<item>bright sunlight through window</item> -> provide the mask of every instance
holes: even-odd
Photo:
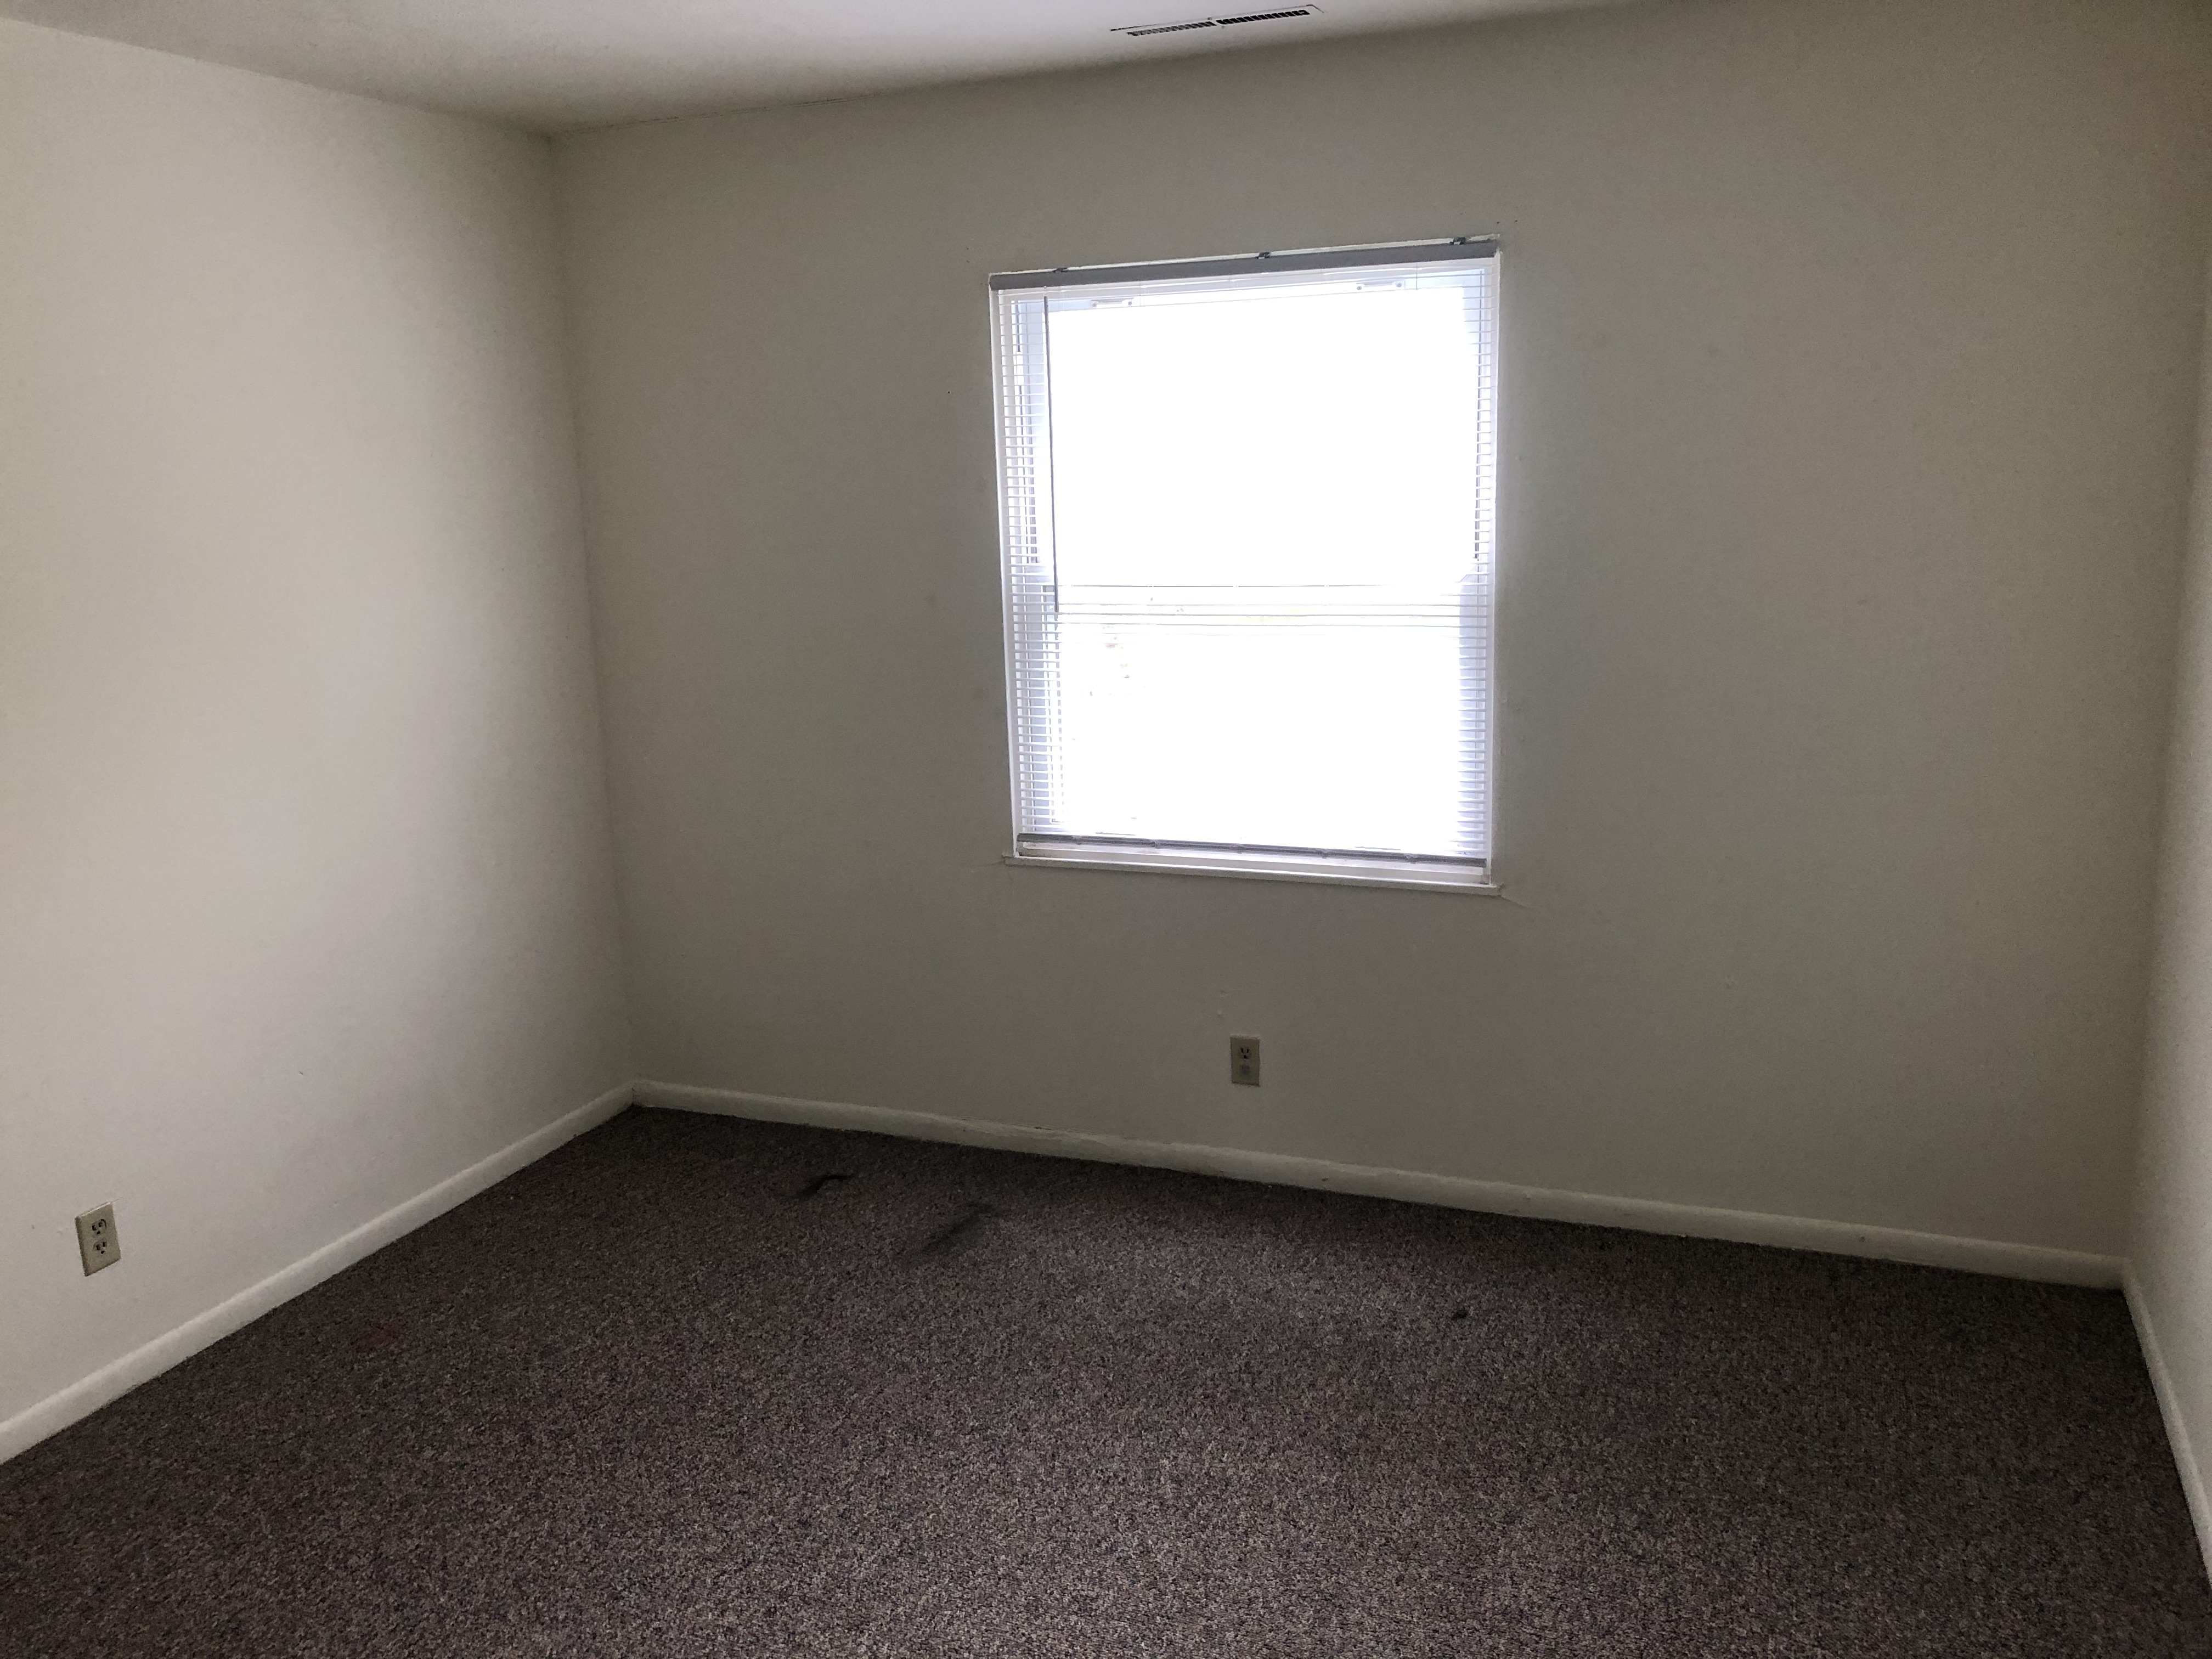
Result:
[[[994,277],[1017,857],[1468,886],[1488,882],[1497,256],[1494,244],[1462,243]]]

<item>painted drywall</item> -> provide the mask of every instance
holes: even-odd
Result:
[[[14,23],[0,23],[0,1420],[18,1414],[591,1101],[629,1076],[553,228],[550,161],[543,141]],[[80,1275],[71,1217],[112,1200],[124,1259],[93,1279]]]
[[[2140,1162],[2130,1255],[2130,1295],[2198,1528],[2212,1567],[2212,1512],[2201,1455],[2212,1448],[2212,352],[2208,350],[2179,623],[2180,647],[2165,804]]]
[[[2157,793],[2189,459],[2208,210],[2208,17],[2185,0],[1698,0],[652,125],[557,140],[621,873],[643,1075],[660,1082],[2085,1251],[2119,1249],[2131,1176]],[[1505,899],[1010,866],[985,276],[994,270],[1428,237],[1494,232],[1505,256],[1498,844]],[[1266,1086],[1227,1084],[1226,1035],[1267,1040]]]

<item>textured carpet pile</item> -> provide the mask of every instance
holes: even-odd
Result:
[[[92,1656],[1218,1656],[1221,1659],[1505,1659],[2212,1655],[2212,1601],[2123,1302],[2114,1294],[703,1116],[632,1110],[0,1468],[0,1654]]]

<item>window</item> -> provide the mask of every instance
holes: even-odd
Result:
[[[1466,887],[1487,885],[1490,858],[1497,254],[1492,243],[1452,243],[994,277],[1016,859]]]

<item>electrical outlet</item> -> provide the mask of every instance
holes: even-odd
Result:
[[[1261,1081],[1261,1042],[1257,1037],[1232,1036],[1230,1039],[1230,1079],[1232,1084],[1259,1087]]]
[[[84,1274],[89,1275],[115,1263],[120,1257],[119,1241],[117,1232],[112,1204],[109,1204],[76,1217],[76,1223]]]

